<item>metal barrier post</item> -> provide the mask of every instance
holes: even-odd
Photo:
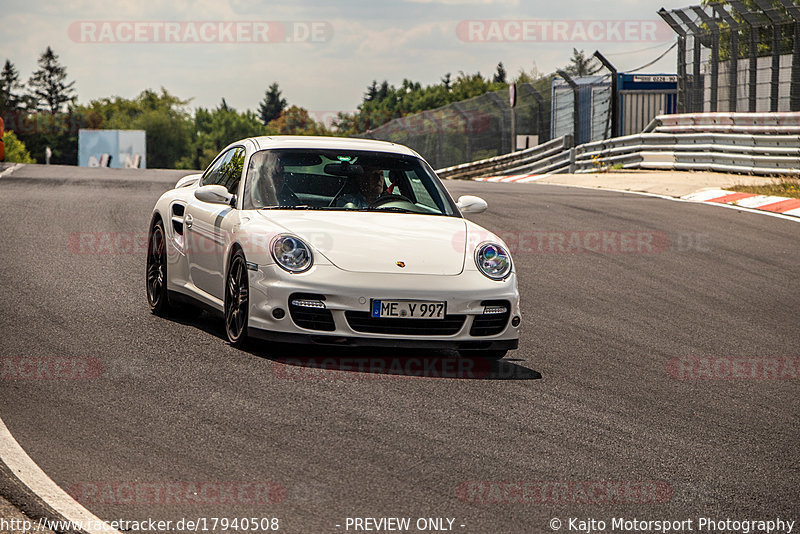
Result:
[[[667,10],[662,7],[658,12],[659,16],[666,22],[677,35],[677,77],[678,75],[676,111],[679,113],[683,113],[687,112],[686,93],[686,38],[687,32],[681,25]]]
[[[703,86],[700,82],[700,69],[701,45],[700,36],[702,32],[699,27],[695,24],[683,10],[674,10],[673,13],[677,14],[692,35],[693,41],[693,59],[692,92],[692,101],[690,107],[692,112],[704,112],[703,91]]]
[[[770,102],[770,112],[777,112],[779,105],[779,94],[780,56],[780,27],[783,21],[776,8],[772,5],[770,1],[762,0],[753,0],[763,11],[771,21],[773,30],[772,49],[771,81]]]
[[[579,90],[578,86],[570,76],[564,71],[560,69],[556,71],[566,82],[571,88],[573,92],[573,136],[577,143],[580,138],[579,133]]]
[[[740,26],[737,20],[720,4],[714,3],[712,6],[717,14],[727,23],[730,29],[729,54],[730,55],[729,90],[728,100],[729,100],[728,111],[733,112],[737,112],[738,102],[737,94],[738,86],[738,71],[739,43],[738,39]]]
[[[710,102],[710,112],[716,112],[718,105],[718,82],[719,60],[719,43],[720,32],[716,20],[712,19],[700,6],[692,6],[692,10],[696,13],[709,29],[712,35],[711,48],[711,74],[710,87],[711,91]]]
[[[532,96],[533,96],[537,103],[537,133],[539,141],[539,144],[543,143],[549,140],[549,129],[545,130],[545,101],[542,95],[529,83],[523,83],[518,86],[520,90],[525,89]]]
[[[758,54],[757,50],[758,44],[758,29],[764,25],[761,22],[753,13],[738,0],[729,0],[729,2],[745,21],[749,28],[749,69],[748,92],[749,112],[756,112],[757,72],[757,62]]]
[[[800,8],[794,4],[792,0],[779,0],[794,22],[793,48],[791,74],[790,97],[790,111],[800,111]]]
[[[611,137],[619,137],[619,124],[617,70],[597,49],[593,55],[611,72],[611,100],[610,104],[611,110]]]

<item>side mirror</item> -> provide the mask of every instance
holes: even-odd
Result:
[[[473,213],[475,214],[484,212],[488,206],[485,200],[479,197],[470,195],[466,195],[458,198],[456,205],[463,213]]]
[[[199,187],[194,193],[195,197],[199,200],[205,202],[217,204],[230,204],[230,203],[234,196],[230,194],[224,186],[213,184],[215,185],[207,185]]]

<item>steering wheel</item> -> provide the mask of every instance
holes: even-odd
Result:
[[[393,201],[404,201],[410,204],[415,205],[413,201],[406,197],[400,194],[383,193],[372,202],[369,206],[371,208],[376,208]]]

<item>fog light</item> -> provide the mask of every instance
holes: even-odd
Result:
[[[513,327],[517,327],[519,326],[521,322],[521,318],[519,316],[515,316],[512,320],[511,323]]]
[[[286,316],[286,312],[281,308],[277,308],[273,309],[272,314],[275,319],[281,319]]]
[[[485,306],[483,312],[484,315],[495,314],[503,314],[508,311],[506,306]]]

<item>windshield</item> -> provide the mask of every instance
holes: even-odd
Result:
[[[252,156],[248,166],[244,197],[244,209],[308,209],[373,211],[377,210],[437,215],[457,215],[452,201],[429,166],[418,157],[387,153],[359,151],[287,149],[258,151]]]

